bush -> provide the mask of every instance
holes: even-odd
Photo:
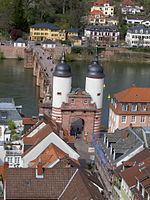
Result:
[[[0,52],[0,60],[4,59],[4,55],[3,52]]]
[[[83,50],[83,48],[81,47],[72,47],[71,50],[71,52],[77,54],[81,54]]]

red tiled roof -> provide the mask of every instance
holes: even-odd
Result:
[[[38,120],[39,119],[27,118],[23,118],[23,124],[26,125],[32,125],[36,124],[36,123]]]
[[[136,164],[133,166],[120,173],[120,174],[125,181],[129,187],[131,187],[135,185],[136,185],[136,177],[141,176],[141,174],[143,178],[143,170],[148,167],[150,167],[150,154],[149,157],[145,159],[140,163]],[[150,184],[150,180],[149,178],[149,182]]]
[[[99,7],[99,5],[110,4],[110,0],[96,0],[93,5],[96,6],[98,5]]]
[[[38,144],[46,137],[53,132],[52,128],[51,128],[50,124],[48,124],[46,125],[33,136],[31,137],[27,137],[29,138],[24,137],[23,140],[24,144],[32,144],[32,146],[25,151],[22,156],[26,155],[26,154]]]
[[[105,17],[104,13],[102,11],[96,10],[94,10],[90,12],[90,15],[97,15],[97,14]]]
[[[6,195],[8,199],[44,199],[58,199],[62,200],[67,199],[67,200],[72,199],[98,199],[105,200],[104,196],[100,193],[97,186],[102,187],[98,179],[97,179],[89,173],[88,174],[83,170],[79,168],[47,168],[43,169],[43,178],[36,178],[36,168],[10,168],[6,170]],[[98,186],[93,185],[95,184]]]
[[[30,162],[32,166],[31,166],[32,168],[37,166],[39,163],[43,163],[43,167],[48,167],[50,164],[59,159],[61,159],[65,157],[69,157],[68,154],[65,153],[55,145],[54,144],[50,144],[36,159]]]
[[[125,90],[117,93],[113,95],[117,100],[119,102],[130,102],[128,103],[132,102],[130,103],[135,102],[137,103],[140,102],[138,103],[143,102],[150,102],[150,88],[139,88],[135,86],[132,86],[132,87]]]
[[[122,5],[124,7],[129,6],[133,7],[131,6],[135,6],[135,5],[132,0],[123,0]]]

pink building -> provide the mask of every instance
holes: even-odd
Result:
[[[109,105],[109,123],[108,132],[112,132],[113,133],[118,127],[118,129],[122,129],[132,124],[133,127],[148,126],[150,126],[150,88],[139,88],[135,86],[132,86],[132,87],[121,92],[117,93],[112,96],[111,101]]]

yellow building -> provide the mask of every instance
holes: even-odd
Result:
[[[79,35],[79,29],[73,28],[69,28],[67,31],[67,39],[69,40],[73,37],[78,37]]]
[[[57,27],[55,27],[48,23],[43,23],[39,24],[36,24],[30,27],[30,40],[34,40],[43,41],[49,39],[50,39],[54,41],[61,41],[59,40],[63,41],[66,40],[66,31],[64,29]]]

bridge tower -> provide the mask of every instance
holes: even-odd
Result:
[[[100,131],[101,119],[102,109],[103,93],[104,77],[103,68],[98,62],[98,55],[96,54],[95,58],[93,60],[92,65],[91,63],[88,67],[88,71],[86,76],[86,80],[85,87],[86,92],[90,94],[93,102],[94,103],[96,104],[96,108],[97,108],[94,119],[94,127],[93,129],[94,133],[98,132]]]
[[[61,106],[63,102],[66,103],[68,102],[68,98],[67,96],[70,91],[71,91],[72,79],[71,69],[69,65],[67,64],[65,60],[65,56],[63,55],[60,63],[56,65],[55,72],[54,70],[53,77],[53,90],[52,107],[52,119],[58,123],[62,123],[62,119]]]

